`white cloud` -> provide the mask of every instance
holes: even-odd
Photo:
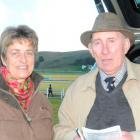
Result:
[[[0,1],[0,32],[2,32],[4,26],[5,28],[8,23],[9,17],[10,12],[6,5]]]
[[[3,31],[3,27],[8,26],[15,24],[15,25],[20,24],[26,24],[30,26],[31,28],[35,29],[39,37],[39,51],[71,51],[76,50],[87,49],[81,44],[80,39],[80,37],[81,33],[92,28],[93,23],[95,18],[97,14],[97,12],[94,6],[94,1],[90,0],[34,0],[34,2],[31,6],[35,5],[34,6],[34,8],[33,8],[19,12],[15,10],[16,8],[11,9],[5,5],[3,4],[5,3],[0,2],[0,25]]]
[[[70,51],[84,49],[86,48],[81,44],[80,39],[80,35],[83,31],[91,29],[95,18],[97,13],[94,7],[93,1],[89,0],[42,0],[38,0],[38,9],[36,14],[37,20],[37,31],[40,39],[39,50],[58,51]]]

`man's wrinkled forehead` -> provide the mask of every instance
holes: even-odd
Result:
[[[108,32],[96,32],[92,34],[91,40],[93,40],[99,38],[114,38],[118,37],[122,38],[126,38],[126,37],[123,33],[116,31],[110,31]]]

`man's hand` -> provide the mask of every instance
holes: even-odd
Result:
[[[81,140],[81,138],[77,136],[72,140]]]
[[[123,131],[122,134],[122,136],[118,138],[112,139],[115,140],[133,140],[133,136],[130,134],[132,133],[126,132]],[[81,140],[80,137],[76,136],[73,140]]]
[[[132,137],[131,133],[123,131],[122,134],[122,136],[118,138],[112,140],[133,140],[133,135]]]

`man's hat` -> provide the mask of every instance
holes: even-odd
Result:
[[[120,32],[130,39],[131,46],[134,42],[134,36],[133,32],[126,28],[125,24],[122,22],[118,15],[108,12],[110,13],[102,13],[98,15],[94,23],[92,30],[84,32],[85,33],[82,33],[80,38],[82,43],[87,47],[91,40],[92,36],[93,33],[98,32],[103,32],[116,31]]]

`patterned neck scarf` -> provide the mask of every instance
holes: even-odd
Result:
[[[33,93],[34,89],[34,85],[33,82],[32,82],[30,77],[26,78],[24,82],[25,83],[21,83],[17,81],[14,77],[12,77],[10,73],[6,67],[2,67],[1,66],[0,71],[4,79],[9,87],[10,94],[11,92],[17,99],[19,103],[22,107],[22,108],[26,110],[28,107],[31,101],[31,97]]]

